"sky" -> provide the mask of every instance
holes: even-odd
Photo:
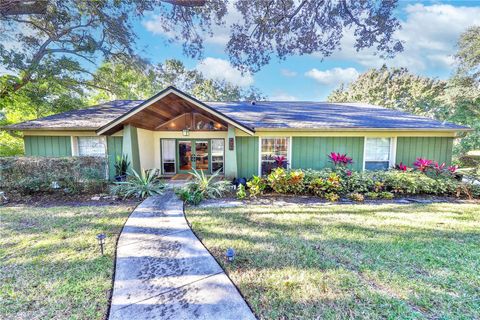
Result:
[[[173,58],[183,61],[187,67],[197,69],[207,77],[230,81],[244,87],[252,85],[258,88],[271,100],[297,100],[320,101],[326,100],[328,94],[342,83],[348,83],[356,79],[359,74],[371,68],[379,67],[385,64],[391,67],[405,67],[417,74],[446,80],[453,72],[456,43],[460,34],[472,25],[480,25],[480,1],[431,1],[427,2],[401,1],[395,13],[403,27],[394,35],[404,42],[404,51],[392,59],[384,60],[375,55],[373,50],[368,49],[358,52],[353,48],[353,38],[351,34],[346,33],[341,44],[341,49],[329,57],[323,58],[317,55],[292,56],[283,61],[273,58],[270,63],[255,74],[242,74],[230,64],[224,50],[228,35],[227,30],[217,29],[213,38],[206,40],[203,57],[199,60],[187,58],[183,55],[181,45],[177,43],[167,43],[168,35],[163,33],[154,13],[149,14],[135,24],[135,29],[138,35],[138,45],[145,57],[154,63]],[[227,18],[227,22],[235,19],[235,13]]]

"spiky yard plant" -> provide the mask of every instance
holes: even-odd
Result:
[[[116,182],[114,187],[112,188],[112,192],[117,195],[121,195],[125,198],[133,197],[140,198],[145,198],[149,196],[162,194],[165,188],[165,184],[159,179],[156,170],[148,170],[144,171],[140,174],[133,169],[128,172],[128,176],[127,181],[120,182]]]
[[[213,173],[212,175],[208,176],[205,175],[204,171],[198,171],[194,170],[190,173],[193,177],[192,181],[188,183],[186,187],[190,190],[198,192],[205,198],[215,198],[222,197],[225,193],[229,191],[230,187],[230,182],[223,180],[219,179],[219,171]]]

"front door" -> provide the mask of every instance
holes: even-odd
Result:
[[[209,140],[179,140],[178,144],[179,172],[183,173],[190,172],[194,169],[198,171],[200,170],[207,171],[209,170]]]

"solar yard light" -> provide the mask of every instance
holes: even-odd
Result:
[[[228,250],[227,248],[226,254],[226,258],[228,262],[233,262],[235,256],[235,252],[233,248],[229,248]]]
[[[96,237],[101,250],[101,254],[104,255],[104,247],[106,235],[102,233],[103,234],[98,234]]]

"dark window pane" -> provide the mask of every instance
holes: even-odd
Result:
[[[164,163],[163,165],[163,169],[165,174],[171,173],[175,173],[175,163]]]
[[[216,171],[220,170],[220,172],[223,172],[223,163],[219,162],[213,162],[212,165],[212,172],[216,172]]]
[[[389,167],[389,162],[387,161],[366,161],[365,164],[365,169],[368,170],[387,170]]]

